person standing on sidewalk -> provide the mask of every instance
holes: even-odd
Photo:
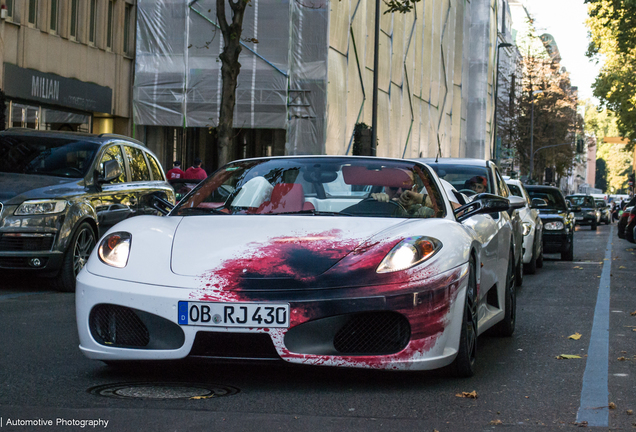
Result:
[[[173,166],[173,168],[166,173],[166,174],[168,181],[175,179],[180,179],[185,178],[185,172],[179,168],[181,164],[180,161],[174,161]]]
[[[205,170],[201,167],[201,163],[202,163],[201,159],[197,157],[194,161],[194,164],[186,170],[185,175],[185,179],[195,179],[202,180],[207,178],[207,174]]]

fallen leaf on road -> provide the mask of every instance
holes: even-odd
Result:
[[[497,420],[493,420],[488,424],[493,425],[500,425],[504,423],[500,420],[498,418]]]
[[[619,269],[624,269],[627,267],[623,266],[619,266]]]
[[[574,266],[573,269],[582,269],[582,267],[578,266]]]
[[[462,392],[455,395],[456,397],[469,398],[475,399],[478,398],[476,391],[471,391],[473,392]]]
[[[574,355],[562,354],[554,358],[559,359],[580,359],[581,357],[577,355]]]
[[[621,361],[625,361],[626,359],[625,357],[621,356],[622,357],[618,357],[617,360]]]
[[[626,413],[628,415],[633,415],[633,410],[627,410]]]
[[[586,427],[588,426],[588,422],[586,421],[581,421],[583,422],[575,423],[578,427]]]
[[[636,311],[632,312],[631,311],[630,315],[635,316],[636,316]]]
[[[616,404],[612,402],[610,402],[609,405],[609,409],[616,409]]]
[[[215,397],[214,395],[211,395],[207,396],[196,396],[190,397],[190,400],[198,400],[211,398]]]
[[[578,340],[580,339],[582,335],[580,333],[576,332],[575,334],[571,335],[568,337],[569,339]]]

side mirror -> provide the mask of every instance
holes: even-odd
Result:
[[[103,170],[99,178],[99,183],[106,183],[111,181],[119,177],[122,173],[119,163],[115,160],[112,160],[105,162],[103,166]]]
[[[526,206],[527,202],[524,198],[516,196],[511,196],[508,198],[510,205],[510,209],[520,209]]]
[[[544,199],[538,198],[533,198],[531,207],[534,208],[538,208],[547,207],[547,203]],[[568,202],[568,208],[570,207]]]
[[[508,199],[495,195],[483,193],[482,194],[476,195],[474,199],[469,203],[454,210],[454,213],[458,221],[461,222],[477,214],[486,214],[507,211],[510,207],[510,202]]]

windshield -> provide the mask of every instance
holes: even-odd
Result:
[[[478,193],[492,193],[493,188],[489,179],[487,168],[478,166],[430,163],[429,166],[435,170],[439,177],[449,182],[457,191],[471,195]]]
[[[541,199],[545,201],[548,207],[541,207],[540,210],[548,209],[553,210],[557,210],[566,211],[567,209],[565,201],[562,194],[559,190],[551,189],[534,189],[526,188],[531,200],[537,198]]]
[[[0,172],[8,173],[31,174],[78,178],[84,177],[92,162],[99,145],[75,139],[26,136],[7,135],[0,137]]]
[[[580,207],[587,207],[591,208],[595,207],[594,203],[594,199],[590,196],[567,196],[566,199],[567,200],[573,205],[571,206]]]
[[[226,165],[200,183],[176,207],[170,214],[182,216],[209,214],[246,215],[264,215],[287,214],[359,216],[370,217],[440,218],[446,215],[445,205],[441,194],[429,172],[424,166],[411,162],[358,158],[305,158],[276,158],[240,161]],[[408,203],[399,202],[404,197],[408,198]]]

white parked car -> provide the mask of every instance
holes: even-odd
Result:
[[[469,203],[454,210],[438,177],[429,166],[415,161],[361,157],[307,156],[251,159],[232,162],[215,172],[189,192],[165,217],[142,216],[119,223],[101,239],[77,280],[76,309],[81,351],[90,358],[106,361],[180,359],[190,356],[231,359],[271,359],[303,364],[402,370],[433,369],[451,364],[458,376],[470,376],[474,373],[477,336],[490,328],[507,337],[515,330],[516,305],[514,249],[510,225],[503,225],[501,241],[496,248],[482,246],[479,226],[466,222],[483,214],[506,214],[510,200],[489,194],[478,195]]]
[[[522,182],[514,179],[507,179],[506,182],[511,193],[516,196],[521,197],[526,201],[526,205],[522,208],[518,210],[522,220],[523,226],[523,254],[524,272],[531,274],[536,273],[537,268],[543,267],[543,225],[537,209],[532,207],[532,201]]]

